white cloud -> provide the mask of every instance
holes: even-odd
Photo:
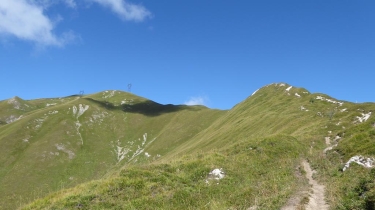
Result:
[[[117,14],[123,19],[129,21],[142,21],[147,18],[151,17],[151,13],[144,7],[140,5],[136,5],[128,2],[125,0],[90,0],[110,9]]]
[[[52,46],[62,47],[71,42],[80,39],[71,31],[57,35],[54,30],[58,22],[62,21],[63,19],[58,13],[55,21],[45,14],[52,6],[62,3],[66,5],[67,7],[75,9],[78,7],[76,0],[58,0],[54,1],[48,0],[0,0],[0,38],[4,40],[9,37],[16,37],[16,38],[34,43],[39,47]],[[110,9],[124,20],[129,21],[142,21],[146,18],[151,17],[151,13],[145,8],[143,6],[130,3],[126,0],[85,0],[87,1],[94,2]]]
[[[208,103],[208,99],[209,98],[200,96],[198,97],[192,97],[187,101],[183,103],[186,105],[202,105],[206,106],[207,101]]]
[[[64,2],[68,7],[75,8],[77,7],[75,0],[63,0]]]
[[[22,0],[12,0],[6,1],[2,0],[4,1],[0,1],[0,34],[2,34],[14,36],[20,39],[34,42],[42,46],[62,46],[73,39],[75,38],[72,32],[64,34],[60,37],[58,37],[53,33],[54,25],[52,21],[43,13],[45,6],[35,4],[30,1]]]

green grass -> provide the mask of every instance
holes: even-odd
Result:
[[[36,201],[23,208],[28,209],[243,209],[256,206],[260,209],[279,209],[307,182],[296,175],[301,158],[307,158],[317,172],[314,176],[319,182],[326,185],[327,200],[332,209],[372,209],[374,179],[370,170],[354,165],[344,172],[340,171],[347,160],[354,155],[374,156],[374,119],[372,115],[367,122],[357,123],[356,117],[375,109],[374,103],[358,104],[346,102],[341,106],[328,101],[315,99],[320,96],[337,101],[324,94],[312,94],[302,88],[285,89],[290,85],[273,84],[262,88],[256,93],[229,110],[214,110],[201,106],[163,105],[135,95],[119,91],[107,91],[81,97],[74,96],[66,98],[22,101],[32,108],[25,110],[15,110],[5,101],[0,102],[0,107],[6,107],[7,112],[0,112],[0,120],[14,113],[25,115],[19,121],[0,125],[0,208],[11,209]],[[336,135],[341,136],[338,146],[324,155],[322,151],[326,147],[324,138],[328,136],[334,139]],[[227,176],[218,182],[211,180],[207,183],[208,173],[215,168],[223,168]],[[78,119],[73,113],[73,107],[79,108],[80,104],[90,106]],[[119,163],[116,152],[119,147],[121,151],[130,150]],[[146,158],[145,152],[152,156]],[[77,131],[77,123],[81,124]]]
[[[328,152],[326,157],[322,156],[312,156],[310,157],[316,169],[321,171],[319,178],[327,187],[327,197],[330,202],[332,209],[363,209],[370,210],[375,208],[375,178],[374,180],[375,169],[368,169],[353,163],[350,166],[346,171],[342,171],[345,163],[352,157],[358,155],[362,155],[366,157],[375,157],[375,152],[374,147],[375,139],[373,133],[375,132],[374,121],[371,117],[368,121],[337,132],[337,134],[343,136],[338,145],[334,150]]]
[[[40,108],[31,111],[21,119],[10,124],[5,125],[0,128],[0,188],[0,208],[11,209],[40,197],[44,196],[48,193],[95,179],[99,179],[122,165],[127,164],[140,146],[144,150],[132,159],[132,162],[148,162],[166,153],[166,146],[175,147],[188,138],[206,127],[214,120],[221,115],[221,111],[208,109],[204,107],[194,107],[162,105],[131,94],[117,91],[112,98],[102,98],[105,92],[86,96],[81,98],[75,96],[73,100],[64,99],[42,99],[28,102]],[[116,151],[118,146],[131,150],[122,161],[118,162]],[[73,107],[79,108],[80,104],[90,106],[77,120],[77,115],[73,115]],[[208,115],[206,119],[199,124],[191,123],[198,120],[202,114]],[[145,158],[144,151],[153,155],[149,159]],[[183,128],[173,133],[168,131],[175,130],[176,126]],[[147,140],[143,146],[143,137],[147,132]],[[142,105],[143,111],[139,108],[139,103],[146,103],[146,106]],[[161,112],[156,115],[149,115],[154,111]],[[45,106],[53,102],[57,104],[52,106]],[[126,104],[121,104],[121,100],[126,100]],[[77,121],[81,125],[77,131]],[[173,142],[172,146],[166,142]],[[62,144],[65,149],[60,149]],[[154,140],[153,145],[149,144]]]
[[[245,209],[255,205],[260,209],[276,209],[281,207],[296,188],[294,180],[294,171],[299,159],[304,152],[302,144],[296,139],[286,136],[276,136],[268,138],[238,143],[227,149],[220,151],[214,151],[190,155],[165,163],[125,167],[118,174],[103,180],[91,182],[72,189],[53,194],[32,204],[23,209],[62,209],[79,207],[83,209]],[[210,180],[206,182],[209,172],[215,168],[223,168],[226,176],[220,180]]]

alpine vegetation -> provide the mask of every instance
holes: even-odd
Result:
[[[0,209],[239,209],[375,209],[375,203],[375,158],[375,119],[372,113],[375,109],[375,103],[361,104],[341,101],[320,93],[311,93],[307,90],[284,83],[274,83],[260,88],[229,110],[210,109],[202,105],[164,105],[127,92],[110,90],[86,95],[47,99],[26,100],[16,97],[0,102]]]

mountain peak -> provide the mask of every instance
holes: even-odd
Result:
[[[250,97],[253,96],[266,94],[266,92],[268,96],[270,94],[274,96],[274,94],[282,94],[295,97],[300,98],[304,96],[312,94],[309,91],[304,88],[296,87],[289,84],[287,83],[281,82],[279,83],[272,83],[264,86],[258,89],[252,93]]]

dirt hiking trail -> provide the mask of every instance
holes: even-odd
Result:
[[[313,172],[311,169],[310,164],[305,160],[303,160],[302,163],[304,169],[306,173],[306,177],[309,181],[309,183],[311,187],[312,192],[309,197],[309,201],[307,205],[305,206],[306,210],[328,210],[329,206],[326,203],[324,199],[325,197],[325,187],[324,185],[320,185],[317,181],[312,178]]]
[[[313,172],[309,164],[306,160],[302,160],[301,165],[305,172],[305,176],[308,180],[310,186],[303,186],[297,191],[295,195],[291,197],[287,203],[280,210],[328,210],[329,208],[324,199],[325,193],[325,187],[312,178]],[[303,204],[303,200],[308,197],[308,203]],[[301,179],[303,175],[298,173],[297,178]]]

